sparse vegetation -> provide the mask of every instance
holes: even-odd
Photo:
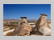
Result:
[[[3,26],[6,28],[10,28],[7,30],[3,30],[3,32],[13,29],[17,26],[15,25],[14,24],[18,24],[18,22],[10,22],[9,24],[13,24],[14,25],[9,25]],[[12,36],[12,33],[14,32],[10,32],[5,35],[7,36]],[[32,21],[28,21],[28,23],[34,23],[35,26],[36,22]],[[19,36],[24,36],[28,34],[28,33],[23,34],[25,35],[21,35]],[[31,31],[35,28],[33,27],[32,27]],[[51,36],[51,34],[49,35],[45,35],[47,36]],[[46,22],[49,24],[51,22]],[[9,23],[7,21],[6,25],[7,24]],[[41,34],[41,36],[42,36],[42,35]]]

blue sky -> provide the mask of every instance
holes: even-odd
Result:
[[[48,15],[47,18],[47,19],[51,19],[51,4],[3,4],[3,19],[20,19],[20,17],[27,17],[27,19],[39,19],[41,15],[39,14],[43,13]]]

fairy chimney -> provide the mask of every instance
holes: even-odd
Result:
[[[15,30],[16,32],[17,33],[13,32],[14,35],[13,36],[17,36],[15,35],[20,36],[29,35],[31,30],[31,27],[28,23],[26,19],[26,17],[20,17],[22,18],[20,22],[16,28]],[[18,27],[18,28],[17,29],[17,27]],[[14,33],[15,33],[16,34],[14,34]]]
[[[45,22],[46,23],[47,20],[46,17],[48,15],[44,14],[40,14],[42,15],[38,20],[36,23],[35,30],[36,32],[38,28],[42,27],[41,24],[42,26]]]
[[[33,33],[36,34],[41,34],[41,35],[45,33],[43,33],[44,29],[42,31],[42,28],[47,27],[45,28],[49,27],[47,25],[47,20],[46,16],[48,15],[45,14],[40,14],[42,15],[38,20],[35,27],[34,28]]]
[[[41,14],[42,16],[40,18],[41,22],[40,20],[39,31],[40,32],[44,34],[44,35],[48,35],[51,34],[51,29],[49,25],[47,24],[47,20],[46,16],[48,15],[44,14]]]
[[[22,19],[21,18],[21,23],[25,23],[23,22],[28,23],[26,19],[28,17],[21,17]]]

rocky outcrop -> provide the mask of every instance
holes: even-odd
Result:
[[[34,28],[33,33],[35,34],[42,35],[51,34],[51,30],[47,23],[47,19],[46,16],[48,15],[44,14],[40,14],[42,15],[38,20],[35,27]]]
[[[31,30],[31,27],[28,23],[26,19],[26,17],[20,17],[22,18],[20,22],[19,22],[17,27],[15,29],[13,33],[13,36],[20,36],[29,35]]]

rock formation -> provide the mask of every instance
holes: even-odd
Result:
[[[43,15],[39,18],[33,31],[33,35],[34,34],[42,35],[51,34],[51,30],[47,23],[47,19],[46,16],[48,15],[44,14],[40,14]]]
[[[26,20],[26,17],[20,17],[22,18],[20,22],[19,22],[17,27],[15,29],[13,33],[13,36],[20,36],[29,35],[31,30],[31,27]]]

